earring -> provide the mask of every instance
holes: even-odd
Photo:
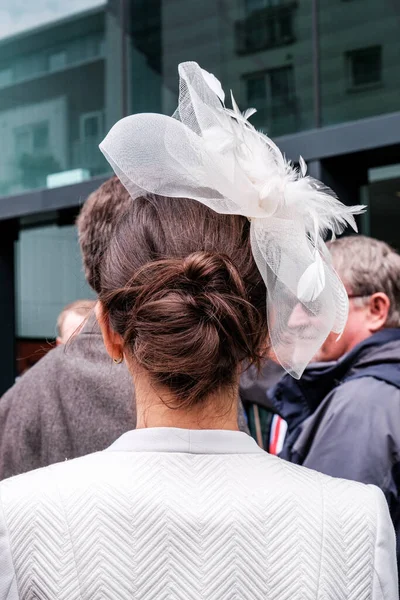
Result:
[[[117,364],[121,364],[123,361],[123,355],[121,355],[121,356],[117,358],[113,358],[114,363]]]

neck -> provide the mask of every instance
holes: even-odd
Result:
[[[199,429],[238,430],[238,386],[223,390],[205,399],[199,405],[189,409],[181,408],[174,409],[174,397],[166,390],[160,389],[156,390],[145,377],[134,376],[137,418],[136,429],[155,427],[172,427],[186,429]]]

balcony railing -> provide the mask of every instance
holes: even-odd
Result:
[[[248,54],[279,46],[291,44],[295,42],[295,37],[294,18],[297,5],[297,1],[285,2],[278,6],[268,7],[254,12],[244,19],[235,23],[235,45],[237,54]]]

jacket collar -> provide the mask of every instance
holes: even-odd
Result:
[[[299,381],[286,374],[281,380],[268,394],[272,406],[288,423],[290,432],[294,430],[306,417],[313,413],[331,390],[342,382],[349,374],[359,366],[363,368],[371,355],[377,351],[381,352],[383,347],[400,341],[400,328],[390,328],[382,330],[366,339],[355,347],[336,362],[310,364]]]
[[[364,357],[368,353],[373,349],[377,348],[392,342],[400,341],[400,328],[388,328],[382,330],[371,336],[353,348],[350,352],[345,355],[335,364],[338,366],[343,365],[356,366]]]
[[[126,432],[109,447],[106,451],[139,452],[162,452],[204,454],[240,454],[259,453],[263,451],[250,436],[243,432],[222,430],[192,430],[163,427],[154,428],[138,429]]]

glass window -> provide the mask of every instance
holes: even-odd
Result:
[[[14,66],[15,81],[21,81],[41,75],[47,71],[47,62],[46,55],[42,52],[34,52],[31,54],[26,54],[16,58]]]
[[[106,0],[53,0],[44,2],[1,0],[0,17],[0,196],[9,196],[52,185],[49,175],[60,174],[63,184],[71,183],[72,169],[76,179],[90,176],[105,175],[111,171],[98,148],[99,138],[104,135],[104,121],[109,105],[113,110],[110,125],[122,115],[116,85],[108,104],[105,87],[107,66],[104,48],[110,44],[112,74],[120,72],[120,65],[112,53],[121,47],[118,38],[108,45],[108,34],[113,32],[114,14],[107,12]],[[64,210],[63,213],[25,218],[16,243],[15,263],[17,336],[21,338],[54,338],[56,331],[56,319],[61,309],[72,300],[94,296],[84,279],[76,232],[74,225],[57,226],[56,219],[72,223],[75,215]],[[13,203],[12,199],[0,198],[4,202]],[[43,227],[43,220],[54,224]],[[28,199],[23,206],[30,206]]]
[[[25,188],[45,187],[48,175],[62,170],[60,164],[55,157],[50,144],[49,131],[49,124],[46,120],[42,122],[32,123],[23,127],[16,128],[14,131],[14,149],[15,163],[20,171],[21,183]]]
[[[29,153],[44,151],[48,150],[49,146],[49,123],[46,121],[33,124],[23,127],[14,129],[15,151],[17,156],[20,157],[24,154]]]
[[[282,0],[245,0],[245,6],[247,14],[251,13],[258,10],[268,7],[276,6],[282,3]]]
[[[370,117],[399,110],[400,84],[400,38],[399,31],[400,3],[387,0],[357,0],[344,2],[330,2],[326,0],[320,0],[319,21],[320,38],[319,43],[320,53],[321,107],[322,125],[328,125]]]
[[[291,66],[287,66],[282,68],[270,70],[269,75],[272,103],[273,105],[282,106],[282,105],[287,106],[294,100],[294,91],[293,70]]]
[[[44,123],[35,124],[32,129],[32,146],[34,151],[42,151],[47,150],[49,142],[49,127],[48,122],[42,122]]]
[[[363,187],[361,195],[362,201],[368,207],[362,221],[363,229],[362,233],[385,241],[395,248],[400,253],[400,234],[398,224],[400,221],[400,164],[396,163],[389,165],[369,169],[368,174],[368,185]]]
[[[94,0],[75,0],[72,4],[61,0],[52,0],[53,21],[46,21],[46,16],[36,4],[32,3],[33,10],[26,6],[19,20],[15,16],[12,0],[4,0],[1,9],[8,17],[7,30],[0,28],[0,186],[0,195],[12,195],[39,187],[47,187],[48,175],[80,169],[92,177],[111,172],[98,147],[104,132],[103,116],[106,112],[106,96],[105,89],[107,62],[104,53],[104,43],[110,20],[105,2]],[[110,97],[115,115],[113,121],[121,117],[118,100]],[[18,32],[24,18],[29,26]],[[68,9],[73,3],[74,10]]]
[[[12,83],[13,75],[12,69],[10,68],[2,68],[4,69],[0,69],[0,87],[6,86]]]
[[[19,128],[14,130],[15,150],[15,154],[17,158],[22,156],[27,152],[32,150],[32,142],[31,131],[26,128]]]
[[[349,79],[349,87],[355,87],[364,86],[381,82],[382,76],[381,53],[381,46],[366,48],[349,52],[347,56]]]
[[[236,41],[238,54],[244,54],[253,53],[265,49],[293,43],[295,40],[295,26],[294,24],[298,6],[294,3],[278,3],[259,2],[257,5],[259,9],[264,8],[261,12],[255,12],[256,3],[252,4],[253,9],[246,11],[248,15],[244,21],[239,21],[236,25]]]
[[[94,294],[85,281],[82,269],[76,229],[73,225],[65,226],[49,225],[21,230],[16,245],[16,264],[17,268],[16,285],[16,300],[17,336],[23,338],[56,338],[56,323],[58,315],[67,304],[77,299],[92,298]]]
[[[278,37],[284,41],[289,42],[294,39],[294,33],[293,24],[292,11],[287,10],[280,13],[277,25],[278,27]]]
[[[65,67],[67,62],[67,54],[65,50],[60,50],[62,51],[57,51],[49,55],[49,70],[51,71],[55,71],[61,69]]]
[[[266,83],[267,81],[265,74],[262,74],[247,78],[247,99],[249,106],[257,108],[257,104],[261,108],[264,102],[265,104],[267,93],[266,89],[267,87]]]
[[[23,32],[30,29],[45,26],[75,15],[77,13],[89,10],[98,7],[106,5],[107,0],[46,0],[37,2],[13,0],[1,0],[1,10],[2,18],[0,21],[0,39]]]
[[[247,101],[248,105],[257,109],[257,113],[251,119],[253,124],[259,128],[266,128],[271,135],[281,135],[293,129],[297,115],[297,107],[292,66],[285,66],[258,74],[245,77],[247,93]]]
[[[261,9],[265,7],[266,3],[266,0],[245,0],[245,3],[246,11],[248,14]]]
[[[81,116],[81,139],[87,139],[94,138],[100,141],[104,134],[102,124],[102,113],[100,112],[86,114]]]
[[[250,104],[259,110],[251,119],[252,123],[276,136],[308,128],[314,126],[313,101],[312,37],[311,2],[264,0],[241,0],[237,2],[208,0],[201,2],[197,0],[147,0],[145,11],[142,0],[129,0],[128,29],[130,44],[127,66],[130,108],[132,112],[155,111],[172,114],[176,108],[178,87],[177,67],[180,61],[194,60],[218,77],[226,91],[232,89],[239,107],[244,109]]]

